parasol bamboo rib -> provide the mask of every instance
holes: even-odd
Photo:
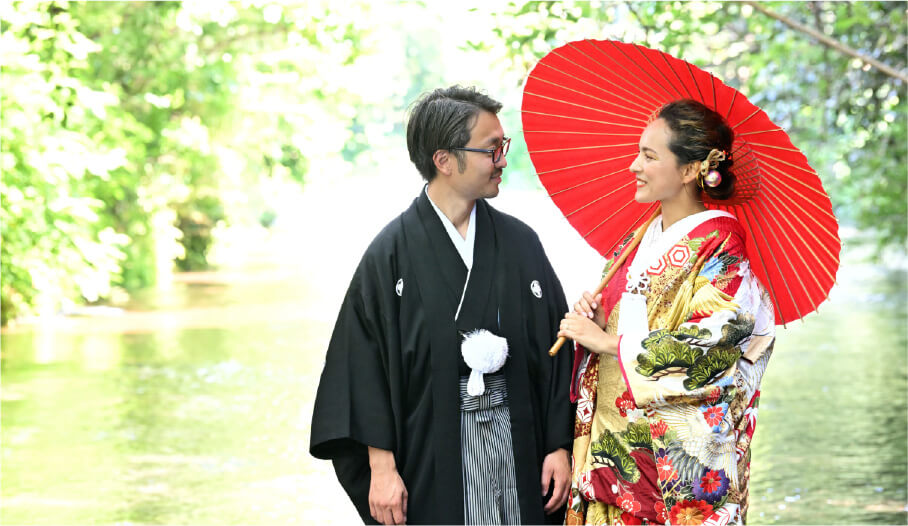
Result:
[[[816,203],[811,200],[788,184],[782,179],[787,175],[783,169],[779,168],[772,164],[768,163],[763,163],[767,173],[766,180],[777,181],[784,186],[786,190],[794,192],[804,199],[813,203],[815,207],[823,214],[837,222],[837,219],[830,212],[825,210]],[[819,190],[809,185],[804,181],[800,179],[792,177],[788,177],[787,181],[795,182],[812,192],[816,193],[819,197],[828,199],[827,195]],[[818,177],[815,172],[807,172],[812,175]],[[779,178],[780,174],[783,178]]]
[[[716,90],[716,86],[715,81],[716,81],[716,77],[712,75],[709,76],[711,89],[713,97],[713,102],[712,107],[714,111],[718,111],[718,102]]]
[[[544,99],[597,112],[600,113],[604,113],[613,116],[622,117],[621,114],[594,107],[549,96],[529,91],[524,91],[525,95],[532,95]],[[564,90],[589,96],[589,97],[607,104],[611,103],[610,102],[583,92],[580,92],[552,82],[539,79],[540,81],[548,83]],[[640,118],[641,122],[645,122],[647,115]]]
[[[776,132],[784,132],[785,130],[781,128],[776,128],[772,129],[760,130],[753,131],[736,133],[735,136],[737,137],[751,135],[767,133]]]
[[[594,49],[620,67],[638,81],[637,84],[642,85],[646,84],[637,75],[622,64],[618,62],[612,57],[603,51],[595,41],[589,41]],[[637,65],[637,69],[641,71],[645,74],[666,94],[670,97],[672,97],[671,92],[648,73]],[[636,65],[635,61],[628,56],[623,50],[612,42],[611,45],[621,54],[631,62],[629,63]],[[673,85],[669,84],[678,96],[684,96]],[[650,98],[651,102],[659,103],[660,98]],[[597,61],[598,64],[603,65],[602,63]]]
[[[732,155],[732,159],[735,163],[733,166],[733,171],[737,171],[754,163],[759,162],[755,155],[749,155],[747,154],[753,151],[750,149],[741,156],[739,156],[747,160],[741,161],[736,154],[748,144],[743,142],[737,149],[732,150],[731,155]]]
[[[603,225],[610,219],[616,216],[620,212],[626,208],[630,206],[633,201],[629,201],[622,206],[622,207],[615,211],[609,216],[604,219],[597,225],[593,227],[590,231],[582,235],[583,239],[589,238],[591,234],[597,230]],[[630,186],[630,182],[628,184],[624,186]]]
[[[685,97],[684,93],[677,89],[676,83],[667,77],[662,68],[660,68],[654,64],[652,60],[641,51],[639,47],[635,46],[634,47],[638,52],[662,77],[670,86],[672,86],[681,97]],[[673,73],[677,82],[686,92],[686,98],[693,99],[695,98],[687,86],[687,85],[682,82],[680,76],[664,55],[659,55],[666,68]],[[638,68],[642,69],[639,65]]]
[[[733,90],[732,94],[732,98],[728,108],[726,111],[724,116],[723,116],[725,121],[728,122],[728,118],[730,117],[732,109],[734,108],[734,103],[735,103],[738,92],[737,90]]]
[[[632,133],[634,134],[627,133],[595,132],[576,131],[566,130],[528,130],[524,129],[519,131],[525,134],[528,133],[563,134],[580,135],[595,135],[616,136],[639,137],[640,133]]]
[[[739,149],[731,151],[732,158],[735,163],[732,169],[734,172],[738,172],[750,165],[758,162],[757,157],[753,155],[748,156],[746,152],[743,156],[747,159],[744,161],[738,161],[736,153],[742,149],[744,145],[738,148]]]
[[[803,316],[797,303],[786,280],[782,280],[783,284],[784,285],[792,304],[795,308],[797,319],[801,319]],[[750,224],[756,227],[756,231],[759,232],[764,241],[764,246],[769,246],[767,237],[761,225],[758,221],[755,221]],[[770,252],[769,255],[776,268],[777,274],[782,275],[782,270],[775,255]],[[756,217],[756,215],[751,207],[751,203],[746,203],[746,207],[751,210],[754,217]],[[767,277],[769,273],[769,269],[766,267]],[[759,246],[756,243],[755,246]]]
[[[795,215],[793,216],[800,224],[802,230],[806,230],[807,232],[827,254],[831,259],[837,263],[839,262],[839,257],[831,252],[827,246],[827,244],[820,240],[811,229],[807,228],[803,221]],[[789,214],[793,214],[793,212],[784,202],[780,200],[779,203]],[[835,239],[835,236],[827,231],[825,232],[831,239]],[[812,248],[808,247],[813,255],[816,255]],[[803,212],[803,208],[799,207],[798,208]],[[818,223],[817,223],[820,227],[826,229]]]
[[[764,286],[766,286],[772,298],[773,305],[779,305],[774,285],[770,280],[766,279]],[[756,250],[757,256],[759,259],[762,267],[768,276],[768,268],[762,253],[761,246],[755,243],[753,245]],[[749,236],[754,237],[754,233],[750,225],[752,220],[749,216],[748,211],[749,207],[741,206],[741,213],[749,220],[746,224]],[[781,313],[777,313],[782,319],[783,327],[786,327],[786,320],[782,317]]]
[[[813,280],[814,284],[821,294],[823,287],[813,270],[811,266],[804,258],[801,252],[802,251],[794,250],[803,265]],[[780,230],[784,230],[784,226],[778,221],[776,214],[769,214],[769,216],[776,224]],[[804,246],[808,246],[805,240],[801,236],[800,232],[796,229],[792,228],[792,230],[797,236]],[[810,300],[813,300],[812,296],[804,285],[803,281],[799,282]],[[766,218],[761,210],[757,209],[761,217]],[[787,218],[783,218],[787,221]]]
[[[731,126],[732,129],[736,129],[749,120],[755,116],[761,111],[760,108],[756,108],[755,111],[745,118],[737,123]]]
[[[565,147],[543,150],[533,150],[533,153],[551,153],[581,150],[595,149],[614,148],[621,147],[636,146],[636,143],[626,143],[624,144],[597,144],[585,146],[569,147]]]
[[[537,171],[537,175],[543,175],[566,170],[608,162],[628,157],[628,155],[607,159],[597,160],[584,163],[576,165],[557,168],[551,170],[543,171]],[[534,153],[532,150],[527,153]]]
[[[524,110],[523,113],[543,116],[548,117],[554,117],[566,119],[570,119],[614,126],[620,126],[637,130],[641,129],[639,125],[632,125],[620,123],[615,123],[607,121],[564,115],[536,112],[528,110]]]
[[[574,62],[559,54],[556,54],[572,64],[596,76],[617,88],[627,92],[632,95],[634,93],[615,83],[609,79],[602,77],[596,73]],[[540,64],[554,71],[600,90],[605,91],[603,88],[561,70],[549,64]],[[646,108],[641,106],[641,104],[625,98],[611,91],[610,95],[629,104],[640,108],[640,111],[645,113]],[[550,80],[544,79],[541,76],[536,79],[567,90],[576,91],[570,88],[567,88]],[[579,93],[597,98],[586,92],[575,91]]]
[[[771,235],[780,240],[785,239],[781,233],[782,227],[777,221],[776,223],[780,231],[777,231],[766,219],[762,211],[758,206],[754,210],[756,215],[760,217],[763,223]],[[799,298],[807,298],[808,300],[812,300],[811,296],[807,288],[804,280],[794,280],[804,296],[797,294],[793,295]],[[795,250],[787,250],[783,249],[777,251],[788,265],[792,268],[794,268],[789,252],[797,252],[799,256],[804,260],[799,251]],[[798,300],[793,297],[793,303],[797,304]],[[786,239],[788,242],[790,248],[791,245],[790,240]],[[758,227],[762,229],[763,227],[758,224]],[[777,259],[777,266],[779,263]]]
[[[775,178],[766,177],[765,181],[767,188],[771,188],[773,192],[783,196],[785,190],[793,192],[806,200],[803,194],[801,194],[789,186],[783,190],[774,184],[776,182]],[[822,223],[816,222],[816,226],[823,230],[827,236],[834,239],[838,236],[831,232]],[[809,216],[807,210],[799,204],[791,200],[788,200],[802,213]],[[829,214],[817,204],[812,201],[807,201],[812,205],[826,215]],[[797,219],[806,229],[806,226],[800,218]],[[787,211],[791,212],[793,211],[786,206]],[[780,203],[784,205],[784,201],[779,200]],[[834,216],[830,218],[837,222]],[[838,261],[837,257],[833,256],[834,260]],[[808,232],[812,232],[808,228]]]
[[[694,84],[697,89],[698,94],[700,97],[700,101],[704,103],[707,102],[700,88],[699,84],[694,76],[690,63],[685,63],[687,67],[687,71],[690,76],[691,80]]]
[[[552,52],[557,56],[586,71],[607,83],[627,93],[640,102],[627,101],[645,111],[649,107],[645,103],[653,101],[641,97],[639,92],[634,92],[604,76],[588,68],[581,65],[577,62],[557,52]],[[572,44],[570,47],[579,54],[600,66],[603,66],[600,62]],[[552,65],[548,67],[555,69]]]
[[[580,187],[593,182],[599,181],[603,179],[624,173],[627,169],[623,168],[614,172],[597,177],[580,183],[573,186],[556,191],[552,192],[551,195],[552,196],[558,195],[563,193]]]
[[[595,41],[590,40],[586,40],[598,54],[607,58],[615,65],[625,71],[628,75],[632,75],[637,81],[641,80],[625,66],[606,53],[599,47]],[[569,44],[573,48],[586,56],[600,67],[608,71],[609,70],[614,69],[608,67],[599,60],[584,53],[575,46]],[[649,103],[653,103],[659,100],[652,97],[646,98],[642,97],[643,93],[638,93],[638,98]],[[667,95],[671,96],[671,93],[669,92],[662,86],[657,84]]]
[[[808,174],[816,176],[817,175],[815,171],[811,169],[807,169],[778,158],[769,155],[763,152],[762,157],[781,163],[796,169]]]
[[[645,232],[654,219],[659,215],[660,208],[657,208],[650,218],[637,231],[633,239],[629,245],[611,266],[608,272],[599,285],[593,294],[594,296],[602,291],[617,271],[624,263],[629,253],[635,249],[641,240]],[[549,356],[555,356],[566,340],[564,337],[559,337],[549,351]]]
[[[669,86],[673,88],[678,95],[683,98],[685,96],[664,73],[662,69],[656,66],[650,58],[641,50],[639,46],[635,45],[631,47],[636,50],[641,57],[645,59],[647,63],[655,69]],[[668,62],[664,55],[660,54],[660,58],[662,58],[663,62],[666,66],[675,76],[678,81],[687,93],[687,98],[693,98],[693,96],[689,89],[681,82],[678,74]],[[640,66],[638,62],[631,59],[633,64],[640,70],[647,74],[656,84],[662,87],[660,83]],[[629,60],[630,58],[628,55],[619,49]]]
[[[632,103],[636,106],[641,107],[645,110],[648,105],[644,103],[653,103],[652,99],[641,97],[639,92],[633,92],[617,83],[588,68],[582,66],[577,63],[572,61],[575,65],[619,89],[628,93],[641,102],[642,103]],[[568,45],[576,52],[599,66],[604,68],[604,65],[595,58],[586,53],[571,43]],[[556,52],[552,52],[558,56],[566,60],[571,61],[566,57]],[[599,51],[594,44],[593,47]]]
[[[759,143],[753,142],[749,143],[751,146],[758,146],[778,150],[788,151],[792,152],[801,153],[800,149],[772,145],[768,144]]]
[[[595,199],[568,213],[564,214],[567,219],[572,216],[578,212],[609,196],[626,188],[633,182],[631,181],[627,181],[629,182],[622,186],[617,186],[611,191],[598,197]],[[590,234],[588,233],[582,237],[588,236]]]

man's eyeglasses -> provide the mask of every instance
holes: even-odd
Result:
[[[491,154],[492,156],[493,164],[499,162],[508,152],[511,139],[507,137],[504,137],[502,143],[497,148],[491,149],[484,149],[460,147],[448,148],[451,150],[456,150],[467,151]]]

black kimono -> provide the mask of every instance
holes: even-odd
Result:
[[[464,523],[458,382],[463,365],[460,350],[461,334],[482,327],[508,340],[509,356],[501,371],[506,378],[522,524],[536,524],[563,520],[563,510],[548,518],[544,516],[540,482],[543,457],[560,447],[570,452],[573,433],[573,409],[569,399],[571,353],[562,351],[553,358],[547,354],[567,307],[563,292],[535,232],[522,222],[491,207],[483,200],[477,200],[474,261],[460,313],[455,323],[455,315],[468,271],[424,191],[410,207],[381,231],[368,248],[351,281],[330,342],[316,398],[311,431],[310,451],[315,457],[332,460],[339,479],[365,522],[373,524],[368,505],[370,474],[366,445],[391,451],[408,492],[408,523]]]

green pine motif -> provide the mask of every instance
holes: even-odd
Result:
[[[680,340],[679,336],[690,338],[702,333],[695,327],[686,327],[672,333],[666,330],[653,331],[642,343],[647,352],[639,354],[637,358],[638,364],[635,370],[640,374],[648,377],[669,368],[678,367],[686,369],[693,365],[702,356],[703,351]],[[709,331],[705,331],[707,339]]]
[[[741,355],[740,348],[719,345],[712,348],[704,355],[695,362],[688,370],[688,378],[684,380],[683,385],[685,389],[692,390],[702,387],[718,377],[736,362]]]
[[[755,323],[755,317],[749,313],[744,313],[731,320],[722,327],[722,336],[718,343],[719,345],[736,346],[744,339],[752,334]]]
[[[697,253],[704,242],[711,238],[718,236],[719,234],[718,230],[714,230],[703,237],[693,238],[687,243],[693,253]]]
[[[670,334],[676,339],[694,345],[705,345],[706,342],[712,338],[712,332],[708,329],[693,325],[680,327]]]
[[[622,437],[629,445],[635,448],[643,448],[652,449],[652,437],[649,424],[646,420],[638,420],[637,422],[631,423],[628,426],[627,430],[621,433]]]
[[[591,453],[594,459],[594,463],[607,466],[611,466],[621,478],[631,483],[635,483],[639,481],[641,474],[629,452],[620,442],[618,438],[608,430],[604,430],[599,439],[591,444]]]

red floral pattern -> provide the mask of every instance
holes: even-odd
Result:
[[[702,490],[706,493],[711,493],[716,491],[722,483],[722,478],[718,472],[714,471],[707,471],[700,480],[699,483]]]
[[[619,497],[618,502],[619,507],[629,513],[633,514],[638,513],[641,509],[641,505],[634,497],[631,493],[624,493]]]
[[[670,512],[670,520],[673,525],[700,525],[712,514],[713,510],[712,506],[701,500],[685,500],[674,505]]]
[[[674,480],[678,478],[678,474],[673,465],[672,460],[664,456],[657,459],[657,469],[660,482],[669,481]]]
[[[720,398],[721,394],[721,388],[716,387],[711,389],[707,397],[706,402],[708,404],[714,404]]]
[[[658,515],[658,519],[661,524],[666,524],[669,520],[669,515],[665,505],[663,501],[657,501],[654,506],[654,510]]]
[[[657,439],[663,437],[668,430],[667,424],[663,420],[659,420],[655,423],[651,423],[650,426],[652,437]]]
[[[711,426],[716,426],[720,424],[724,416],[724,408],[720,406],[713,406],[702,412],[707,423]]]
[[[636,406],[631,395],[629,391],[625,391],[620,397],[615,400],[615,404],[618,409],[621,416],[623,417],[627,417],[627,412],[636,409]]]

